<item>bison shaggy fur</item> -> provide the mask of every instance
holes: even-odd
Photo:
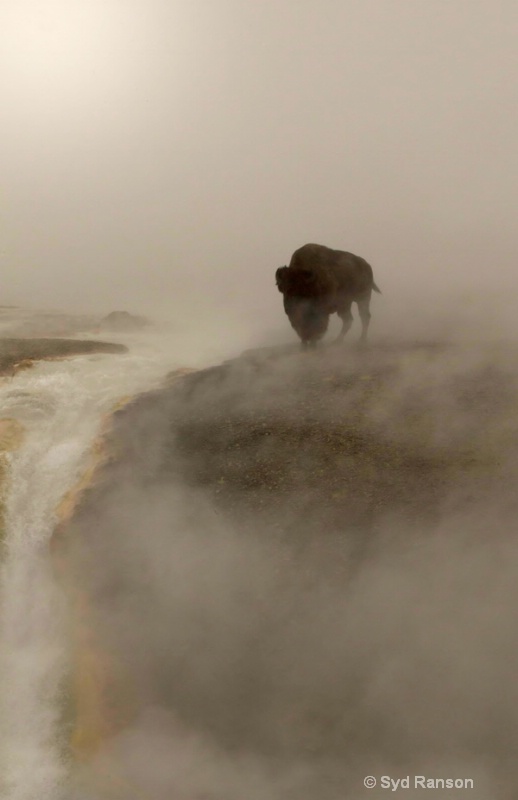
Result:
[[[372,291],[380,292],[374,281],[372,267],[362,258],[350,253],[315,244],[306,244],[293,253],[289,266],[280,267],[276,271],[276,284],[283,296],[284,308],[292,326],[305,346],[317,342],[327,331],[330,315],[336,312],[342,321],[342,327],[337,341],[342,340],[352,324],[351,306],[353,302],[357,302],[362,326],[360,341],[366,341],[370,318],[370,300]]]

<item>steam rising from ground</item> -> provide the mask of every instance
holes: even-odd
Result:
[[[134,717],[101,749],[97,763],[153,798],[353,799],[363,795],[363,775],[403,777],[408,774],[475,779],[474,797],[511,797],[515,781],[518,645],[516,624],[518,549],[514,538],[518,457],[517,373],[514,346],[402,347],[374,347],[370,353],[320,351],[314,355],[282,354],[269,360],[260,353],[191,388],[185,407],[170,393],[150,398],[118,424],[124,457],[71,532],[81,573],[91,594],[106,648],[120,661],[133,697]],[[249,419],[270,420],[271,434],[249,452],[248,468],[283,455],[279,425],[293,425],[296,395],[309,401],[312,426],[325,431],[347,416],[364,443],[342,478],[349,500],[338,523],[328,510],[338,503],[325,484],[333,470],[323,476],[318,509],[308,506],[309,484],[315,490],[312,455],[301,446],[301,482],[284,495],[271,484],[271,500],[237,509],[220,502],[217,474],[203,490],[195,481],[210,446],[181,460],[175,430],[185,414],[194,427],[214,423],[224,447],[228,416],[239,426]],[[370,521],[359,524],[357,491],[373,497]],[[322,398],[311,401],[301,388],[308,375]],[[353,473],[367,452],[360,479]],[[331,397],[332,382],[347,386]],[[405,470],[422,470],[412,483]],[[327,522],[319,528],[317,510]]]
[[[81,427],[83,455],[110,403],[174,366],[203,367],[253,346],[293,345],[268,362],[257,356],[201,385],[182,401],[156,394],[120,421],[124,456],[71,529],[78,569],[107,651],[125,667],[135,716],[98,754],[109,773],[115,753],[128,782],[157,800],[217,798],[357,800],[363,773],[440,770],[476,776],[474,797],[512,797],[516,784],[516,690],[514,495],[518,469],[515,345],[488,346],[489,339],[516,340],[516,101],[516,2],[441,2],[304,0],[256,3],[219,0],[77,3],[4,0],[0,12],[0,61],[5,75],[2,173],[7,184],[2,247],[3,302],[58,304],[86,315],[121,307],[160,317],[164,323],[142,335],[117,338],[132,349],[130,356],[42,366],[6,388],[22,387],[21,412],[41,409],[44,428],[62,442],[61,413]],[[273,282],[274,271],[308,240],[350,250],[368,259],[384,295],[372,303],[373,353],[299,356]],[[45,441],[28,439],[23,463],[32,481],[14,504],[21,515],[37,490],[44,509],[50,496],[29,453],[46,458]],[[12,313],[0,310],[1,335],[66,335],[28,314],[13,334]],[[435,352],[408,346],[418,338],[455,341],[456,346]],[[29,595],[16,598],[15,639],[27,604],[36,613]],[[244,446],[225,466],[218,454],[230,439]],[[88,800],[119,791],[112,788],[85,790]],[[126,382],[128,363],[140,378]],[[189,454],[189,436],[201,441]],[[63,468],[61,490],[72,475]],[[382,347],[388,331],[395,346]]]
[[[69,735],[62,718],[64,676],[70,668],[71,633],[64,595],[57,583],[48,551],[60,502],[90,466],[91,450],[105,415],[111,412],[117,402],[140,391],[158,386],[169,369],[179,366],[174,354],[181,349],[176,341],[152,332],[148,336],[118,337],[130,343],[132,352],[117,357],[95,354],[57,362],[42,362],[3,381],[0,391],[0,415],[18,423],[25,430],[17,451],[5,453],[5,483],[2,487],[2,557],[0,581],[0,794],[4,800],[57,800],[68,772],[62,753]],[[18,322],[23,325],[23,314],[18,314]],[[200,362],[205,358],[198,347]]]

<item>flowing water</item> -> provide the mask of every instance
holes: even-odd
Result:
[[[68,767],[63,758],[62,735],[60,728],[60,694],[69,662],[70,636],[66,599],[53,575],[49,544],[56,521],[56,509],[64,495],[80,480],[91,460],[91,446],[99,432],[103,418],[120,399],[155,387],[169,370],[175,367],[174,352],[148,340],[139,342],[128,355],[93,355],[52,362],[42,362],[4,381],[0,388],[0,418],[16,419],[26,430],[21,446],[3,456],[8,463],[5,497],[5,524],[0,579],[0,800],[56,800],[67,797],[65,789]]]

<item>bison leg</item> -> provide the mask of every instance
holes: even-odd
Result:
[[[342,308],[338,309],[338,315],[342,321],[342,328],[335,342],[341,342],[349,330],[352,324],[353,320],[351,309],[352,301]]]
[[[360,339],[360,343],[364,344],[366,341],[371,317],[370,308],[370,291],[369,294],[357,301],[362,328]]]

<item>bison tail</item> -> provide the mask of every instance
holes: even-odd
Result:
[[[374,291],[380,294],[382,294],[381,290],[378,287],[374,281],[373,282],[372,287]]]

